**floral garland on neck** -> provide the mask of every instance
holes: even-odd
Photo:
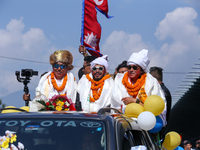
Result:
[[[129,94],[130,95],[134,98],[136,98],[137,95],[142,86],[144,85],[146,77],[147,76],[146,73],[141,76],[141,78],[137,79],[136,84],[135,82],[133,86],[130,82],[129,84],[128,77],[129,79],[128,73],[127,71],[124,75],[123,80],[122,78],[122,83],[125,87],[127,90],[127,91]]]
[[[91,88],[93,97],[90,96],[90,102],[94,102],[99,99],[99,98],[101,95],[103,89],[104,83],[105,80],[111,77],[110,76],[109,74],[108,74],[104,76],[101,80],[97,81],[96,81],[89,76],[89,74],[86,74],[86,78],[91,82]]]
[[[65,76],[62,84],[59,88],[54,77],[54,73],[52,71],[51,76],[51,81],[54,88],[55,89],[59,92],[63,90],[65,88],[67,81],[67,75],[65,75]]]

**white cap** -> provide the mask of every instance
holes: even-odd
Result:
[[[99,64],[97,65],[101,65],[105,67],[107,73],[109,65],[108,64],[108,57],[109,56],[105,55],[104,56],[96,58],[96,59],[91,62],[91,70],[95,65]]]
[[[148,50],[144,49],[143,49],[137,53],[132,53],[132,54],[129,59],[127,63],[127,65],[131,65],[136,64],[140,66],[146,73],[147,71],[147,67],[150,62],[149,58],[147,57],[148,53]]]

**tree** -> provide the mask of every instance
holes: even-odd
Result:
[[[0,99],[0,109],[1,109],[5,108],[5,104],[2,103],[2,99]]]

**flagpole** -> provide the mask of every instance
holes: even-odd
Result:
[[[82,5],[82,19],[81,26],[82,24],[81,29],[81,45],[85,44],[84,43],[84,19],[85,5],[85,0],[83,0]]]

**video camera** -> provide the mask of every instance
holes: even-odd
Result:
[[[24,77],[29,78],[33,76],[33,75],[37,76],[38,75],[38,71],[34,71],[31,69],[22,69],[21,72],[21,76]],[[17,71],[15,72],[16,76],[19,76],[20,72],[21,71]]]
[[[20,75],[20,71],[16,71],[15,74],[17,78],[17,79],[19,82],[23,82],[24,86],[24,91],[26,95],[29,93],[29,90],[27,85],[30,81],[31,79],[29,78],[35,75],[36,77],[38,75],[38,71],[34,71],[31,69],[22,69],[21,72],[21,76],[26,78],[21,78]],[[28,102],[26,99],[25,104],[27,106],[28,106]]]

